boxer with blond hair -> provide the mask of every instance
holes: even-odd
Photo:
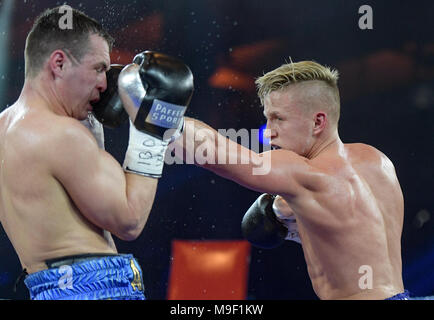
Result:
[[[221,136],[213,129],[201,121],[187,118],[183,138],[176,141],[175,146],[182,144],[184,154],[179,155],[195,158],[196,164],[245,187],[263,193],[247,212],[243,219],[242,226],[245,237],[257,246],[271,248],[280,244],[286,239],[301,243],[313,287],[319,299],[407,299],[408,295],[403,286],[401,254],[401,238],[404,211],[403,196],[392,162],[382,152],[371,146],[361,143],[343,143],[338,132],[340,105],[337,71],[312,61],[285,64],[256,79],[259,97],[264,107],[263,112],[267,121],[266,135],[270,140],[273,150],[257,153]],[[253,174],[255,170],[266,158],[270,159],[270,171],[265,174]],[[203,153],[197,151],[206,146],[206,159],[215,158],[215,162],[204,161]],[[239,160],[235,163],[227,160],[234,157]],[[188,148],[189,143],[194,143],[194,148]]]

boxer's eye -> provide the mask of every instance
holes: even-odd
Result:
[[[99,73],[103,73],[109,70],[106,69],[108,69],[106,65],[103,63],[101,64],[100,64],[94,69]]]

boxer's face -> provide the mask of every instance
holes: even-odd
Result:
[[[109,48],[107,43],[102,37],[92,34],[89,38],[89,52],[78,62],[69,52],[67,55],[71,62],[65,73],[64,79],[65,86],[63,91],[64,95],[64,104],[67,105],[68,113],[73,117],[80,120],[87,118],[88,112],[92,110],[91,102],[95,101],[100,98],[100,93],[106,90],[107,85],[106,78],[106,72],[110,65],[110,61]]]
[[[313,127],[313,122],[311,118],[306,115],[306,113],[301,111],[301,101],[295,95],[294,90],[283,89],[283,90],[274,91],[267,95],[264,100],[264,114],[267,119],[267,128],[269,132],[265,134],[270,140],[273,148],[280,148],[292,151],[304,157],[310,150],[314,142]]]

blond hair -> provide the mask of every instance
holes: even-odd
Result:
[[[339,119],[340,108],[338,83],[339,74],[337,70],[322,65],[313,61],[302,61],[294,63],[292,62],[283,65],[271,71],[256,79],[255,83],[257,87],[259,97],[263,106],[264,104],[265,97],[272,92],[278,90],[283,89],[293,84],[309,81],[318,81],[333,94],[330,95],[332,99],[327,99],[331,118],[337,123]]]

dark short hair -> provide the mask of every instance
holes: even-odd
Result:
[[[79,62],[89,49],[89,35],[95,34],[100,36],[107,41],[110,52],[114,43],[114,39],[103,28],[100,23],[82,12],[72,8],[72,28],[62,28],[60,22],[65,17],[65,12],[60,10],[64,6],[60,6],[51,9],[47,9],[37,17],[31,30],[27,36],[25,50],[25,77],[34,77],[40,72],[46,59],[50,56],[52,52],[59,49],[63,50],[67,49]]]

